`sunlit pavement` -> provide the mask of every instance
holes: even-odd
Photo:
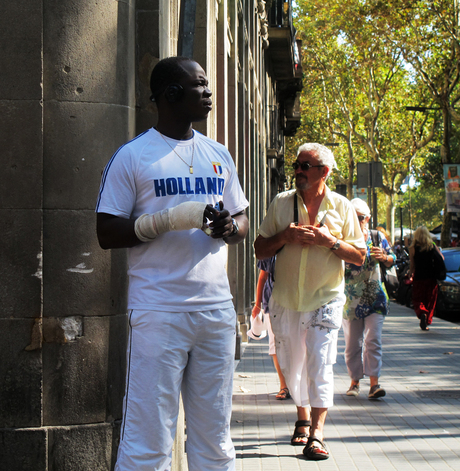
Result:
[[[279,388],[277,376],[268,349],[267,339],[245,343],[243,356],[235,371],[232,426],[232,434],[237,456],[236,471],[321,470],[359,471],[448,470],[460,471],[460,325],[435,318],[429,332],[422,331],[412,309],[392,303],[391,314],[385,321],[383,335],[383,367],[380,383],[387,391],[386,397],[376,400],[368,400],[369,382],[367,378],[361,381],[361,392],[357,398],[344,395],[350,383],[343,359],[344,343],[342,332],[339,337],[339,353],[335,371],[335,406],[329,410],[325,431],[325,440],[331,455],[327,461],[307,461],[302,454],[303,447],[289,445],[296,418],[293,400],[278,401],[274,398]]]

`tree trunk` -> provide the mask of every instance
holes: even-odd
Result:
[[[441,234],[441,246],[442,248],[449,247],[451,242],[451,222],[452,220],[451,213],[447,212],[447,205],[445,205],[444,209],[444,213]]]
[[[394,197],[392,196],[387,196],[387,198],[390,202],[386,209],[387,232],[390,236],[390,240],[389,241],[390,245],[394,245],[395,236],[394,232],[395,224],[395,210]]]

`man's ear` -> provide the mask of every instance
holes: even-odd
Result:
[[[175,83],[170,85],[166,88],[166,89],[164,94],[168,102],[173,103],[180,101],[184,93],[184,89],[183,88],[180,84]]]

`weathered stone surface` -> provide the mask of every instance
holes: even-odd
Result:
[[[129,108],[106,104],[46,102],[44,112],[44,125],[47,130],[44,139],[44,207],[48,209],[95,209],[103,170],[115,151],[123,144],[134,136],[134,128],[130,127],[134,111]]]
[[[41,80],[42,68],[42,50],[41,46],[42,28],[42,3],[34,0],[17,0],[13,2],[7,1],[0,2],[0,34],[2,47],[0,49],[0,64],[2,64],[0,95],[0,99],[18,100],[40,100],[42,96]],[[16,127],[16,132],[23,131],[24,127]],[[7,123],[2,114],[2,127]]]
[[[106,418],[109,338],[110,319],[106,317],[91,318],[87,317],[81,317],[81,334],[76,335],[74,340],[70,340],[66,343],[49,343],[44,338],[43,349],[43,422],[44,426],[53,425],[87,424],[97,422],[104,422]],[[46,317],[43,323],[50,322]]]
[[[113,428],[111,424],[96,424],[98,425],[67,427],[54,427],[49,429],[49,471],[107,471],[112,469],[112,440]]]
[[[92,211],[63,211],[45,211],[44,226],[43,253],[46,266],[43,275],[44,290],[43,297],[45,309],[44,317],[111,315],[126,311],[126,250],[103,251],[98,245],[96,233],[96,214]]]
[[[120,437],[122,421],[121,420],[117,420],[111,425],[113,425],[112,446],[112,464],[114,465],[116,462],[119,444],[120,442]]]
[[[42,180],[43,170],[42,145],[42,107],[39,100],[33,101],[6,100],[0,102],[0,116],[2,116],[2,124],[0,128],[0,143],[2,167],[0,174],[0,208],[34,209],[42,207],[42,200],[43,184]],[[22,127],[17,125],[26,117],[27,125]],[[4,71],[10,67],[3,67]]]
[[[35,318],[40,316],[41,310],[41,285],[42,269],[41,236],[42,214],[41,210],[0,209],[2,240],[2,248],[0,252],[0,318]]]
[[[107,421],[111,422],[114,420],[120,421],[122,417],[123,399],[125,391],[126,357],[126,352],[128,337],[128,318],[127,314],[116,316],[110,316],[110,321],[108,343],[108,362],[107,385]]]
[[[120,426],[126,357],[126,253],[122,250],[113,252],[100,250],[96,240],[94,211],[103,169],[116,149],[134,135],[135,53],[135,0],[101,2],[74,0],[17,0],[0,2],[0,61],[3,65],[0,94],[0,112],[3,118],[0,134],[0,216],[2,220],[2,249],[0,253],[0,331],[5,333],[0,343],[0,471],[89,471],[113,469]],[[69,426],[53,430],[55,424]]]
[[[44,4],[44,93],[45,101],[52,100],[127,104],[134,91],[134,81],[131,74],[134,63],[134,42],[130,33],[132,22],[132,6],[122,2],[82,2],[78,0],[47,0]]]
[[[39,427],[41,423],[42,366],[40,350],[27,351],[26,347],[30,344],[32,331],[34,324],[34,319],[0,319],[0,330],[3,334],[0,346],[0,428],[27,427]],[[0,469],[3,462],[0,458]]]
[[[150,76],[154,67],[158,62],[160,54],[159,36],[151,34],[151,30],[159,30],[158,2],[144,1],[141,5],[137,4],[136,13],[136,17],[138,26],[137,31],[137,42],[138,46],[136,49],[137,59],[136,57],[137,71],[136,78],[137,82],[136,89],[136,133],[138,134],[155,125],[157,121],[157,109],[156,104],[151,101]]]
[[[44,54],[46,59],[44,66],[44,95],[46,100],[116,103],[123,105],[129,102],[134,92],[134,79],[131,73],[134,66],[134,39],[130,33],[133,23],[133,6],[123,2],[82,2],[78,0],[46,0],[44,8]]]
[[[10,430],[0,429],[0,469],[3,471],[48,471],[47,466],[47,429],[30,429]],[[63,467],[60,471],[64,471]]]

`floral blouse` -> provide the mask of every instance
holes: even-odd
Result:
[[[367,252],[365,261],[362,266],[357,266],[350,263],[345,263],[345,289],[346,301],[343,312],[343,318],[349,320],[362,319],[374,313],[386,315],[389,309],[389,298],[381,277],[379,262],[371,257],[370,250],[373,245],[370,230],[366,241],[367,247]],[[378,232],[380,247],[384,249],[388,255],[395,257],[388,242],[382,233]]]

